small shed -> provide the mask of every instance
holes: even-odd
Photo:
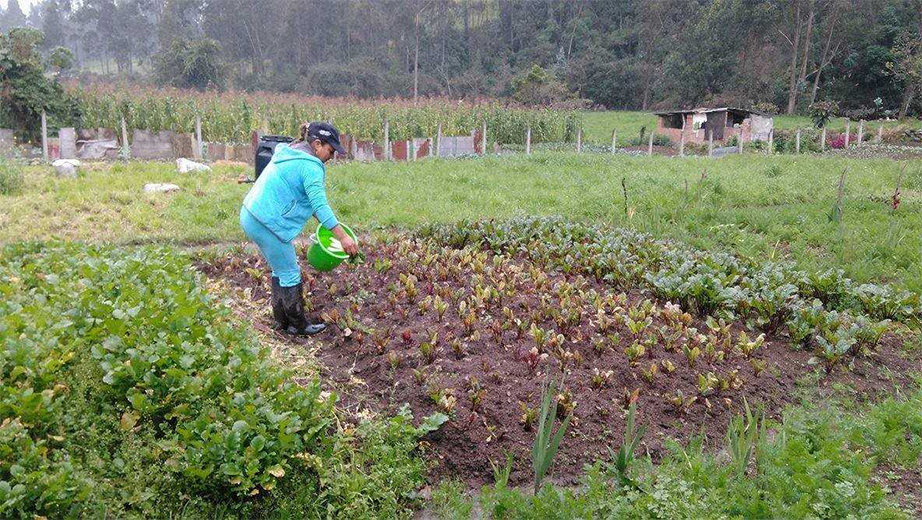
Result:
[[[665,135],[675,142],[679,142],[684,132],[686,142],[703,144],[708,142],[711,134],[715,143],[727,143],[735,137],[741,138],[743,142],[760,141],[768,141],[773,127],[773,119],[771,115],[746,109],[725,107],[721,108],[701,108],[686,110],[678,110],[655,112],[658,117],[657,133]]]

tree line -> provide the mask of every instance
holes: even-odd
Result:
[[[16,0],[0,14],[0,31],[27,24],[44,32],[43,52],[66,46],[73,53],[77,74],[84,72],[198,88],[290,91],[321,95],[390,96],[510,97],[526,103],[590,104],[619,109],[648,109],[712,104],[750,106],[789,113],[806,111],[815,102],[834,103],[840,110],[882,115],[922,114],[922,0],[262,0],[39,0],[25,16]]]

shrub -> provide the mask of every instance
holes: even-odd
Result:
[[[21,191],[24,184],[24,175],[20,166],[14,162],[0,158],[0,195],[16,195]]]

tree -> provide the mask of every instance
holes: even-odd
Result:
[[[49,118],[49,126],[53,128],[62,126],[73,125],[79,118],[79,112],[76,101],[67,94],[56,80],[45,76],[44,64],[39,49],[44,37],[39,30],[28,28],[14,28],[7,34],[0,33],[0,126],[5,126],[13,129],[19,138],[25,141],[33,141],[39,137],[41,112],[45,111]]]
[[[905,117],[914,99],[918,98],[922,99],[922,35],[918,35],[907,32],[900,36],[895,46],[892,50],[894,61],[888,63],[887,67],[895,78],[903,85],[903,100],[900,112],[900,118]]]
[[[553,75],[535,63],[529,71],[521,73],[512,80],[513,97],[516,101],[528,105],[549,105],[559,102],[565,101],[574,97],[572,93],[567,90],[566,86]]]
[[[74,63],[74,53],[68,48],[59,46],[54,48],[50,53],[48,59],[48,65],[54,69],[60,74],[60,73],[70,69]]]
[[[20,6],[19,0],[9,0],[7,9],[0,20],[0,31],[6,31],[13,28],[25,26],[27,19]]]
[[[221,50],[219,44],[214,40],[207,38],[197,39],[177,39],[158,56],[156,63],[156,74],[160,82],[181,88],[194,88],[200,90],[212,88],[223,88],[225,81],[225,68],[220,59]]]

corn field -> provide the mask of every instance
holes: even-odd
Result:
[[[383,140],[384,121],[389,121],[389,139],[394,140],[435,136],[441,123],[443,135],[468,135],[486,123],[489,141],[523,145],[527,126],[531,126],[533,142],[557,142],[574,140],[580,121],[577,112],[549,109],[532,109],[491,100],[462,101],[439,98],[421,99],[415,106],[412,101],[397,99],[362,100],[351,98],[330,98],[272,93],[205,93],[167,88],[111,87],[96,86],[87,88],[74,85],[67,89],[78,99],[82,114],[81,127],[119,129],[124,116],[128,127],[153,131],[168,130],[184,133],[194,132],[196,115],[201,115],[203,140],[217,142],[249,142],[252,131],[265,129],[271,134],[296,136],[302,121],[331,121],[341,132],[362,139]]]

